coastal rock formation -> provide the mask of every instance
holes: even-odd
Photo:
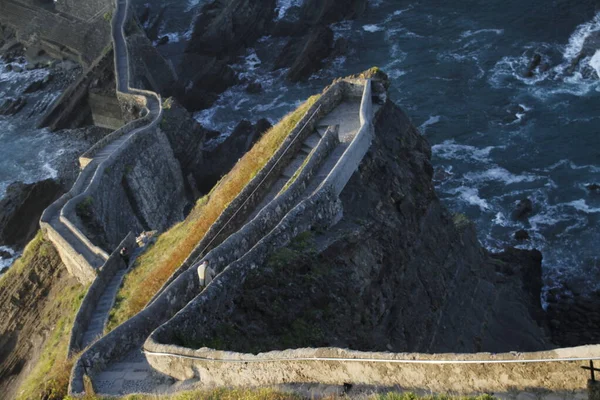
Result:
[[[194,24],[194,31],[180,67],[180,78],[181,86],[177,94],[178,98],[187,109],[191,111],[207,108],[216,100],[216,96],[237,82],[235,74],[228,64],[234,61],[239,52],[252,45],[260,37],[267,33],[275,15],[276,0],[216,0],[203,6]]]
[[[17,388],[33,371],[49,339],[55,334],[55,339],[68,334],[69,324],[68,316],[77,305],[70,302],[72,297],[82,293],[83,288],[68,274],[57,253],[50,243],[43,240],[40,234],[28,247],[20,261],[6,272],[0,281],[0,391],[3,399],[15,398]],[[60,371],[65,366],[62,353],[52,366],[52,372]],[[58,385],[49,384],[46,393],[32,393],[38,398],[46,398]],[[47,374],[39,378],[43,380],[51,379]],[[54,341],[53,346],[62,346]],[[66,393],[66,388],[61,388]]]
[[[231,134],[224,141],[215,141],[209,146],[207,142],[218,137],[221,133],[206,129],[194,120],[190,114],[174,99],[168,99],[165,103],[164,118],[160,125],[162,130],[167,136],[182,170],[183,175],[187,177],[187,183],[193,186],[192,191],[196,190],[201,194],[208,193],[219,179],[230,170],[237,161],[271,125],[267,120],[260,120],[254,125],[248,121],[241,121]]]
[[[57,182],[51,179],[42,181],[31,184],[25,184],[21,182],[16,182],[10,185],[7,189],[5,197],[0,200],[0,244],[18,248],[23,248],[33,237],[39,228],[39,219],[44,209],[62,194],[62,188]]]
[[[272,254],[266,266],[254,269],[246,279],[242,290],[224,304],[214,304],[221,312],[203,316],[201,330],[182,329],[177,335],[184,345],[196,348],[206,346],[219,349],[254,353],[278,349],[331,346],[367,351],[422,352],[533,351],[553,347],[546,335],[544,316],[540,303],[541,279],[541,256],[539,252],[510,249],[500,254],[490,254],[479,244],[473,224],[462,215],[450,215],[437,198],[432,181],[431,151],[426,139],[422,137],[399,108],[388,101],[375,119],[376,137],[364,160],[342,193],[344,217],[331,231],[302,234],[291,245]]]
[[[276,27],[273,33],[285,36],[292,36],[278,57],[275,63],[275,69],[287,67],[291,68],[286,77],[293,82],[306,79],[322,68],[324,60],[337,50],[337,55],[341,55],[341,49],[343,49],[343,37],[334,43],[334,35],[328,25],[344,20],[358,18],[365,10],[368,2],[364,0],[323,1],[311,0],[305,0],[298,12],[298,17],[282,21]]]

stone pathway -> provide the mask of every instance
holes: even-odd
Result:
[[[310,153],[318,144],[320,140],[324,135],[328,127],[338,125],[339,129],[338,134],[341,143],[333,150],[312,179],[304,195],[297,202],[301,201],[313,192],[323,180],[335,165],[360,128],[359,113],[360,105],[360,101],[343,101],[325,117],[318,122],[314,133],[305,139],[300,150],[289,163],[275,183],[272,186],[269,192],[259,204],[248,218],[246,223],[250,221],[268,204],[278,195],[281,190],[295,173],[303,164]]]
[[[97,339],[103,335],[104,327],[113,304],[114,300],[123,278],[127,271],[126,269],[118,271],[107,286],[98,303],[85,333],[82,339],[82,348],[86,348]]]
[[[123,357],[123,361],[112,363],[102,372],[93,376],[92,378],[95,391],[99,394],[122,395],[137,393],[145,393],[162,394],[168,392],[175,380],[172,378],[157,372],[149,365],[141,351],[138,349],[127,354]]]

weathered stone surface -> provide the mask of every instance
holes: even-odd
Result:
[[[17,97],[19,98],[13,99],[8,98],[4,100],[4,101],[0,107],[0,115],[14,115],[23,109],[27,103],[27,100],[22,97]]]
[[[62,189],[58,183],[51,179],[30,184],[26,184],[19,182],[14,183],[9,186],[4,197],[0,202],[0,244],[22,248],[25,244],[31,240],[39,228],[39,219],[44,209],[62,194]]]

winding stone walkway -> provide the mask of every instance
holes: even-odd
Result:
[[[304,193],[297,201],[298,203],[305,199],[318,187],[338,161],[360,128],[359,113],[360,101],[343,101],[329,114],[317,123],[314,133],[305,139],[301,148],[284,169],[263,200],[255,209],[246,222],[250,221],[279,194],[281,190],[303,164],[310,153],[317,145],[329,126],[339,126],[338,132],[340,143],[323,162],[311,180]],[[118,361],[110,363],[100,372],[91,377],[97,393],[103,395],[123,395],[137,393],[165,393],[176,389],[170,385],[180,385],[181,383],[154,370],[144,359],[140,348],[125,355]]]

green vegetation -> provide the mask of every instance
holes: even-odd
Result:
[[[131,395],[120,398],[123,400],[309,400],[314,398],[290,392],[284,392],[271,388],[241,389],[220,388],[211,390],[198,390],[182,392],[177,394],[169,395]],[[409,392],[396,392],[390,391],[383,393],[360,393],[354,394],[351,392],[347,395],[337,395],[333,394],[323,397],[324,400],[353,399],[353,398],[367,400],[498,400],[494,397],[489,395],[469,396],[435,395],[426,395],[422,396]],[[87,395],[82,400],[103,400],[106,398]],[[65,400],[75,400],[69,397]]]
[[[113,17],[112,11],[109,11],[103,14],[104,21],[111,22],[112,20],[112,15]]]
[[[469,218],[465,215],[460,213],[457,213],[453,215],[453,222],[456,228],[460,230],[464,229],[472,223]]]
[[[289,114],[263,135],[253,147],[213,189],[209,194],[199,200],[187,218],[160,236],[155,244],[137,260],[131,272],[127,275],[117,296],[115,307],[111,311],[107,330],[111,330],[140,311],[169,278],[181,265],[201,240],[212,225],[226,208],[258,173],[282,144],[291,131],[314,103],[318,100],[319,96],[313,96],[295,111]]]
[[[75,316],[87,289],[72,279],[67,278],[56,281],[43,303],[38,304],[37,325],[52,332],[39,351],[41,356],[17,391],[17,399],[63,399],[67,392],[68,382],[73,361],[66,359],[70,334]],[[51,265],[57,266],[61,263],[59,255],[51,244],[44,239],[40,231],[24,250],[23,254],[0,280],[0,291],[5,285],[14,284],[22,277],[32,274],[35,269],[44,266],[51,269]]]
[[[77,204],[76,208],[76,212],[80,217],[84,217],[92,215],[91,214],[93,203],[93,199],[89,196],[84,199],[84,200]]]

